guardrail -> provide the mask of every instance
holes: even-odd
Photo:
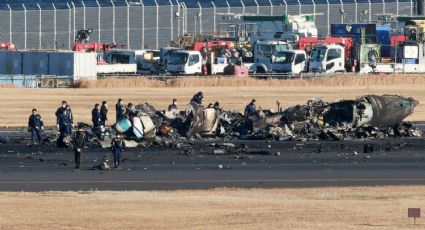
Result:
[[[0,75],[0,85],[13,85],[20,88],[67,88],[73,86],[73,77],[63,76],[41,75]]]

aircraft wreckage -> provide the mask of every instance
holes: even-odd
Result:
[[[172,139],[211,138],[256,140],[261,139],[288,140],[349,140],[361,138],[379,138],[399,136],[410,137],[422,137],[422,132],[411,124],[402,120],[412,114],[419,102],[411,98],[393,95],[366,95],[354,100],[343,100],[336,102],[327,102],[321,99],[312,99],[303,104],[284,109],[278,108],[277,112],[269,110],[260,110],[255,114],[247,118],[238,112],[227,111],[217,108],[206,108],[202,105],[191,102],[186,111],[160,111],[146,103],[134,107],[136,116],[120,120],[113,127],[117,132],[124,133],[127,140]],[[97,133],[98,137],[103,137],[102,133]]]

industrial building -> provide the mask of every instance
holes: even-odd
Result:
[[[156,49],[166,46],[179,35],[190,33],[216,34],[218,25],[228,20],[227,15],[249,13],[260,15],[282,15],[315,14],[315,21],[319,30],[319,35],[326,35],[330,33],[330,23],[356,23],[376,20],[379,15],[409,15],[422,14],[422,4],[416,0],[197,0],[93,0],[79,1],[43,0],[39,1],[29,0],[0,0],[0,40],[13,42],[18,49],[24,50],[35,49],[71,49],[78,29],[94,29],[89,40],[106,43],[115,43],[120,45],[124,48],[136,49],[147,48]]]

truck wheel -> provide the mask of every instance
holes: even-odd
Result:
[[[257,67],[256,72],[257,73],[266,73],[265,69],[262,67]]]

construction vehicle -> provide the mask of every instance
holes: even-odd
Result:
[[[72,50],[78,52],[93,52],[97,53],[97,59],[98,65],[101,65],[108,64],[105,59],[105,53],[114,48],[118,46],[117,45],[112,43],[110,44],[93,42],[89,42],[89,37],[90,35],[93,31],[93,29],[82,29],[78,31],[74,41],[74,44]]]
[[[116,49],[118,46],[112,43],[110,44],[93,42],[89,42],[89,37],[93,30],[94,29],[82,29],[78,31],[74,42],[73,51],[80,52],[90,52],[97,53],[97,65],[96,67],[98,75],[130,73],[132,74],[137,72],[137,68],[136,59],[134,51],[130,50]]]
[[[217,15],[222,17],[224,22],[217,25],[216,31],[218,31],[218,37],[222,39],[225,38],[232,38],[236,41],[249,41],[254,42],[258,40],[285,40],[292,43],[296,43],[300,38],[309,36],[313,37],[317,37],[318,31],[314,21],[314,14],[287,15],[273,16],[266,15],[244,14],[220,13]]]
[[[4,42],[0,41],[0,50],[7,51],[15,50],[16,49],[15,45],[9,42]]]

